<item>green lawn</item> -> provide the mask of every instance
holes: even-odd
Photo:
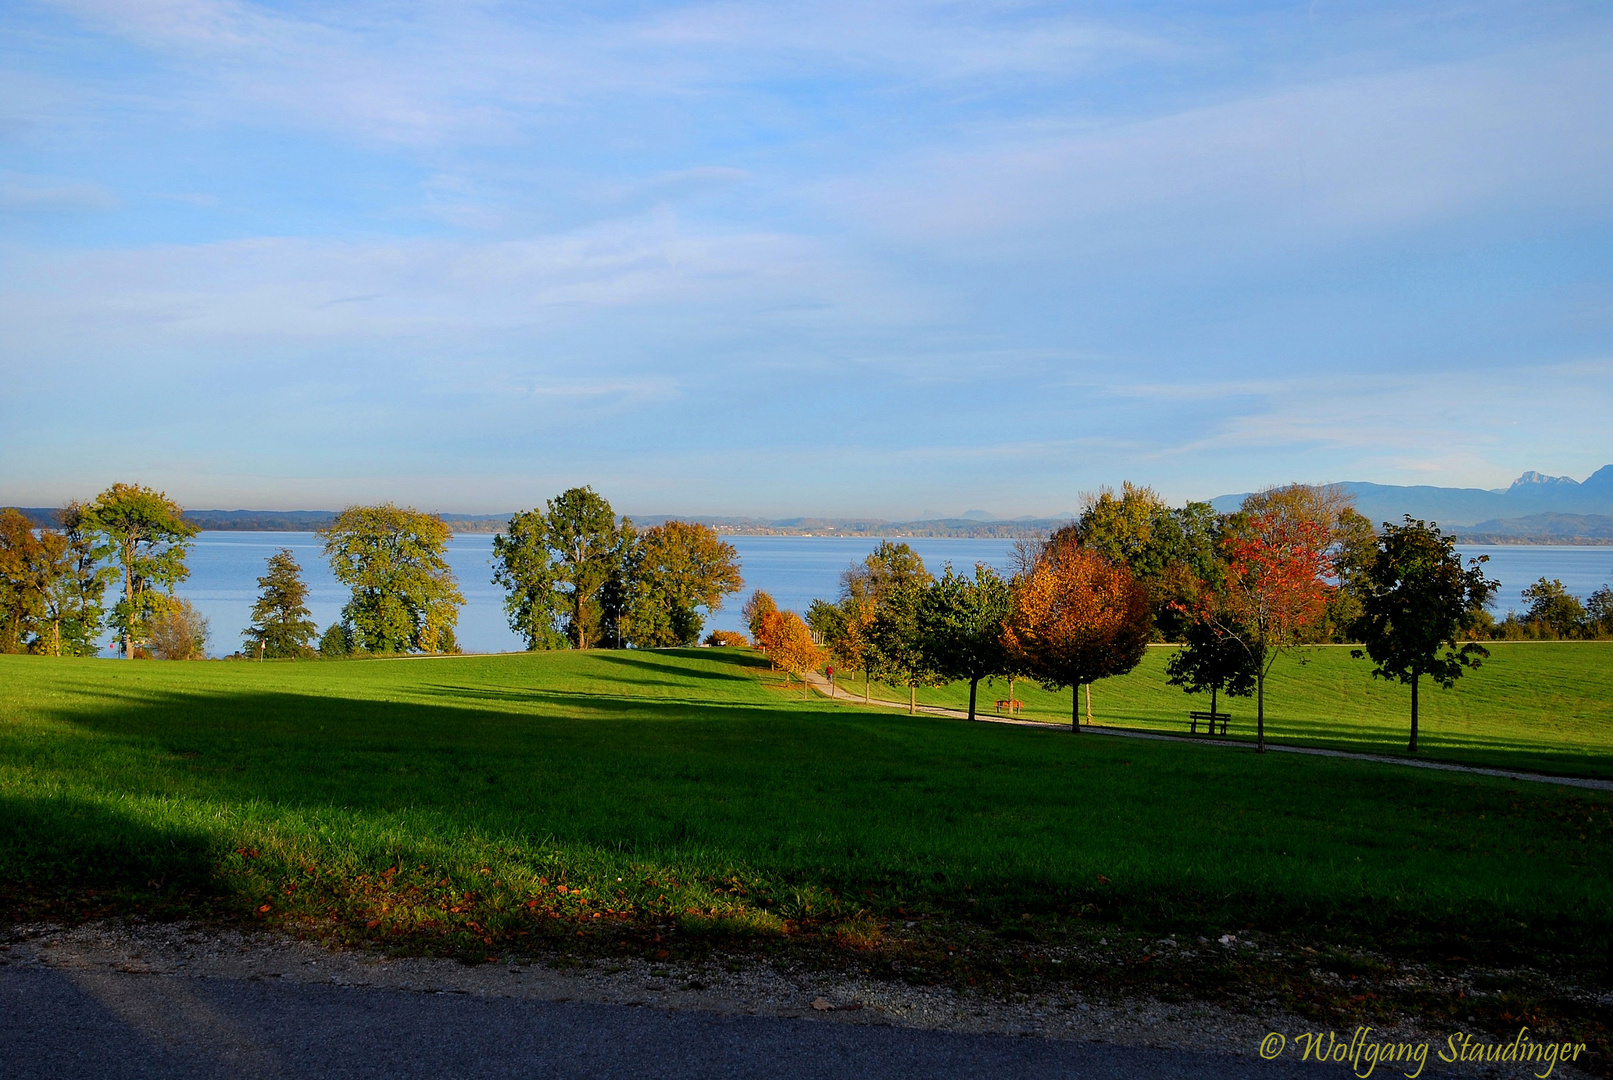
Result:
[[[1490,643],[1491,657],[1447,691],[1423,682],[1420,715],[1420,756],[1480,765],[1603,778],[1613,777],[1613,641]],[[1350,648],[1328,646],[1298,651],[1278,658],[1267,683],[1266,728],[1268,740],[1383,754],[1405,754],[1409,725],[1409,687],[1370,677],[1370,662],[1350,658]],[[1186,735],[1188,710],[1208,710],[1208,694],[1189,695],[1166,682],[1165,663],[1174,646],[1152,647],[1134,672],[1093,685],[1092,712],[1095,723]],[[1024,717],[1070,722],[1071,690],[1051,693],[1020,679],[1013,695],[1025,703]],[[1217,708],[1232,713],[1231,738],[1254,739],[1254,700],[1221,696]],[[968,689],[966,683],[918,690],[920,703],[966,709]],[[994,701],[1009,694],[1005,680],[979,689],[980,712],[992,713]],[[873,696],[906,703],[907,689],[875,685]],[[841,679],[841,687],[861,694],[862,682]]]
[[[1213,933],[1244,926],[1408,943],[1464,940],[1463,953],[1517,949],[1567,957],[1606,954],[1613,907],[1613,799],[1599,793],[1349,761],[1112,739],[865,710],[784,693],[748,650],[690,650],[296,664],[115,662],[0,656],[0,895],[14,915],[200,904],[277,919],[328,920],[354,935],[458,934],[508,942],[524,933],[677,920],[686,928],[758,933],[865,926],[892,911],[936,911],[990,924],[1024,914]],[[1094,703],[1109,720],[1122,691],[1104,685]]]

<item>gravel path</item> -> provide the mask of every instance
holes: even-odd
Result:
[[[1613,780],[1607,780],[1513,771],[1399,757],[1277,744],[1267,741],[1267,751],[1359,760],[1408,767],[1460,773],[1613,792]],[[1181,736],[1096,725],[1082,727],[1083,733],[1210,746],[1251,749],[1249,743]],[[976,712],[976,721],[1068,731],[1068,724],[1026,720]],[[865,704],[863,698],[831,686],[823,676],[809,672],[808,681],[820,694],[853,704]],[[967,720],[967,711],[919,705],[917,711],[928,715]],[[871,699],[866,704],[906,710],[907,703]]]

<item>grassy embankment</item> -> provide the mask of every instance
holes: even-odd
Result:
[[[1529,962],[1599,980],[1613,927],[1613,798],[1601,793],[1364,763],[919,718],[781,693],[760,659],[744,649],[292,664],[111,662],[0,656],[0,903],[12,919],[137,911],[247,920],[475,955],[554,948],[677,949],[698,941],[775,941],[905,960],[904,977],[967,981],[1059,971],[1088,980],[1150,977],[1154,935],[1265,934],[1294,948],[1294,987],[1306,982],[1304,948],[1385,950],[1406,957]],[[1095,943],[1111,939],[1109,959],[1054,969],[1037,959],[1054,943]],[[1582,718],[1574,730],[1602,770],[1613,742],[1607,723]],[[1564,646],[1559,660],[1598,694],[1592,650]],[[1527,715],[1514,721],[1524,752],[1548,758],[1547,734]],[[1194,977],[1220,986],[1241,979],[1217,960]],[[1507,659],[1463,688],[1500,687]],[[1492,745],[1508,727],[1499,704],[1486,712]],[[1094,701],[1110,720],[1119,691],[1106,685]],[[1606,709],[1606,700],[1574,706],[1584,718]]]
[[[1419,756],[1476,765],[1613,779],[1613,641],[1488,643],[1492,656],[1446,691],[1425,680],[1421,692]],[[1268,740],[1378,754],[1404,755],[1409,727],[1409,687],[1370,677],[1370,662],[1352,659],[1348,647],[1326,646],[1297,651],[1278,658],[1267,683],[1266,726]],[[1092,690],[1093,719],[1098,724],[1186,735],[1188,710],[1208,710],[1209,694],[1189,695],[1166,682],[1165,664],[1174,646],[1154,647],[1130,675],[1099,681]],[[1023,718],[1070,722],[1071,690],[1051,693],[1026,680],[1018,680],[1012,694],[1025,703]],[[1255,701],[1220,695],[1216,708],[1233,715],[1229,738],[1253,741]],[[967,683],[918,689],[919,703],[958,709],[967,708]],[[994,701],[1009,696],[1005,679],[980,687],[978,711],[991,715]],[[908,689],[875,684],[871,696],[907,704]],[[842,689],[861,696],[863,682],[838,677]]]

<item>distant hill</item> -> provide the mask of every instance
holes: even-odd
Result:
[[[1456,529],[1457,538],[1465,543],[1490,544],[1521,543],[1592,545],[1613,544],[1613,516],[1546,513],[1518,518],[1486,521]]]
[[[1521,531],[1548,527],[1542,520],[1526,526],[1517,523],[1545,515],[1557,516],[1550,528],[1563,530],[1565,535],[1597,527],[1592,523],[1572,524],[1562,519],[1566,516],[1613,516],[1613,464],[1603,467],[1582,482],[1528,471],[1503,490],[1386,485],[1362,482],[1344,482],[1339,485],[1354,496],[1357,509],[1375,523],[1400,520],[1407,514],[1465,532],[1478,531],[1481,522],[1487,532],[1499,535],[1521,535]],[[1247,493],[1219,496],[1210,502],[1219,511],[1235,510]]]

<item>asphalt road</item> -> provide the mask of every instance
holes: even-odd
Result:
[[[883,1078],[1023,1077],[1144,1079],[1348,1076],[1343,1067],[1005,1036],[970,1035],[902,1028],[575,1002],[561,1002],[263,980],[72,972],[43,967],[0,968],[0,1077],[114,1080],[157,1077],[440,1078],[700,1077]]]

